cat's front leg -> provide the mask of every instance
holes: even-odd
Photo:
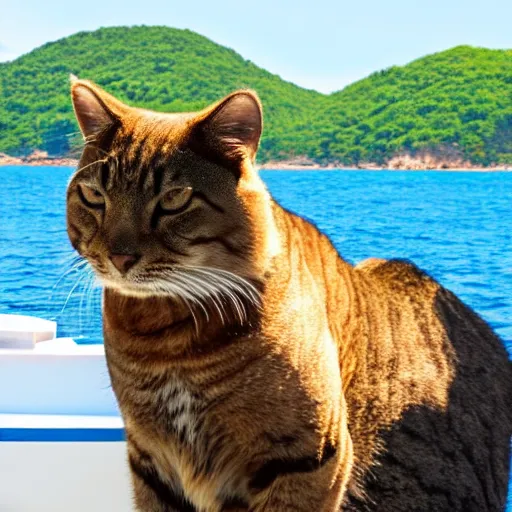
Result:
[[[178,484],[161,478],[150,457],[143,453],[137,452],[132,446],[129,450],[129,464],[131,473],[134,497],[135,509],[140,512],[197,512],[194,507],[184,496]]]

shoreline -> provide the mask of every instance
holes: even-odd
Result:
[[[258,170],[276,170],[283,171],[287,170],[300,171],[331,171],[335,170],[346,171],[429,171],[443,172],[445,171],[464,172],[508,172],[512,171],[512,166],[504,165],[495,165],[486,167],[470,164],[472,163],[458,159],[440,159],[430,158],[431,155],[415,157],[405,156],[394,157],[388,161],[385,165],[380,165],[370,162],[364,162],[357,165],[349,166],[341,164],[329,164],[325,166],[315,163],[305,158],[301,158],[294,160],[272,161],[257,166]]]
[[[275,165],[272,164],[256,165],[257,170],[268,171],[319,171],[323,172],[336,171],[341,171],[345,172],[356,171],[373,172],[392,171],[425,172],[423,171],[442,172],[512,172],[512,167],[455,167],[451,168],[431,167],[405,168],[382,166],[352,167],[344,166],[330,166],[326,167],[311,165],[313,166],[293,166],[276,163]]]
[[[288,171],[382,171],[408,171],[461,172],[512,172],[512,166],[500,165],[485,167],[472,165],[467,162],[436,162],[437,166],[432,162],[408,161],[406,165],[399,165],[403,162],[390,161],[388,166],[377,165],[370,162],[356,166],[350,166],[330,164],[325,166],[311,162],[287,160],[281,161],[272,161],[256,166],[257,170]],[[78,159],[68,158],[50,158],[44,154],[37,153],[23,158],[10,156],[0,153],[0,167],[11,166],[20,166],[39,167],[43,166],[54,167],[78,167]]]
[[[0,167],[5,166],[30,166],[34,167],[39,166],[77,167],[78,163],[78,159],[68,158],[51,158],[44,152],[37,151],[26,157],[13,157],[4,153],[0,153]]]

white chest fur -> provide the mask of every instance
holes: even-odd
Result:
[[[157,400],[159,412],[164,416],[165,420],[181,441],[193,445],[197,437],[197,424],[198,416],[202,403],[201,399],[191,391],[189,386],[183,381],[176,379],[171,379],[159,390]]]
[[[185,381],[174,377],[168,380],[152,395],[153,410],[158,417],[156,422],[160,427],[164,426],[166,431],[163,438],[160,437],[158,443],[149,447],[148,451],[152,455],[162,479],[171,481],[176,488],[180,488],[199,512],[220,512],[223,500],[218,496],[246,495],[246,483],[244,478],[240,476],[240,469],[235,456],[217,458],[218,450],[213,450],[212,433],[217,430],[209,425],[208,432],[202,430],[207,407],[211,404],[206,397],[198,393]],[[204,473],[202,469],[206,460],[213,462],[212,470]],[[175,435],[179,443],[172,442],[169,437]]]

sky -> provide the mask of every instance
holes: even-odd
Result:
[[[11,60],[49,41],[53,41],[83,30],[93,30],[103,26],[136,25],[163,25],[194,30],[218,43],[229,47],[261,67],[301,86],[325,92],[337,90],[375,71],[394,65],[402,65],[424,55],[463,44],[495,48],[512,48],[512,0],[350,0],[260,0],[248,2],[243,0],[91,0],[75,2],[64,0],[0,0],[0,61]]]

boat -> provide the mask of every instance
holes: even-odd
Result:
[[[0,512],[129,512],[133,510],[123,424],[110,384],[103,345],[80,345],[70,338],[58,338],[56,323],[43,319],[18,315],[0,315]]]

